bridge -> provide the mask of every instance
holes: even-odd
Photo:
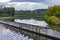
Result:
[[[55,30],[50,28],[44,28],[46,27],[42,28],[38,28],[37,26],[28,24],[20,23],[12,22],[0,20],[0,23],[14,27],[21,30],[27,31],[34,34],[40,35],[47,38],[54,40],[60,40],[60,34],[59,36],[60,32],[59,30]]]

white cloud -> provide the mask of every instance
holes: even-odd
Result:
[[[19,6],[20,5],[32,5],[30,6],[37,4],[35,5],[42,4],[43,6],[43,3],[39,3],[33,2],[9,2],[6,4],[11,4],[9,5],[14,4]]]
[[[28,10],[39,9],[43,8],[44,9],[48,8],[48,5],[46,5],[43,3],[31,2],[8,2],[6,6],[8,7],[12,7],[11,6],[16,8],[14,9],[21,10]]]
[[[8,2],[12,0],[10,0],[0,0],[0,2]]]
[[[60,0],[45,0],[45,4],[46,3],[50,5],[60,5]]]

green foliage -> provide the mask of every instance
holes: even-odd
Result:
[[[8,7],[6,8],[0,9],[0,17],[10,17],[14,16],[14,12],[15,12],[13,7],[8,8],[10,7]]]
[[[51,16],[49,19],[49,21],[56,23],[60,23],[60,20],[55,16]]]
[[[53,6],[48,8],[48,9],[45,13],[44,20],[48,23],[51,28],[51,25],[53,29],[59,28],[60,31],[60,25],[59,27],[60,23],[60,6],[59,5],[57,6]]]
[[[42,18],[44,13],[42,13],[48,9],[36,9],[38,10],[29,11],[31,10],[27,10],[23,11],[25,10],[16,11],[15,16],[15,18],[24,19],[31,19],[32,18],[38,20],[43,20],[43,18]]]
[[[49,27],[53,29],[60,30],[60,26],[53,25],[52,23],[48,23]]]

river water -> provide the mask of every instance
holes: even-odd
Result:
[[[48,25],[45,21],[40,21],[33,19],[21,19],[23,20],[19,19],[15,19],[14,21],[20,23],[22,23],[34,25],[45,27],[49,26]]]
[[[24,30],[19,29],[15,27],[3,24],[0,23],[0,40],[52,40],[54,39],[47,38],[43,36],[39,35],[29,32],[28,32]],[[47,29],[43,28],[41,30],[40,28],[40,33],[46,34],[52,36],[60,38],[60,31],[51,29]]]
[[[29,36],[23,37],[25,36],[19,33],[21,32],[16,32],[9,29],[7,25],[1,24],[0,25],[0,40],[34,40],[30,38],[27,37]]]
[[[0,24],[0,40],[51,40],[51,39],[38,35],[30,32],[19,29],[12,26],[7,25],[3,24]]]

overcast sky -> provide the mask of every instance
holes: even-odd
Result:
[[[2,5],[8,7],[13,7],[17,10],[28,10],[41,9],[46,9],[50,6],[56,5],[60,5],[60,0],[0,0],[0,5]]]

